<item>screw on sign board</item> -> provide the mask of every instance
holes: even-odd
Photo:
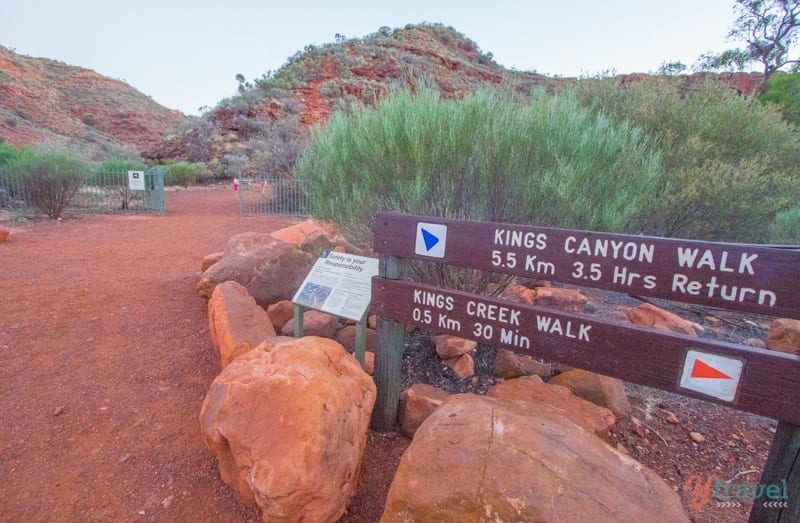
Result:
[[[781,420],[760,483],[771,484],[786,481],[791,499],[790,505],[779,510],[754,504],[751,521],[800,522],[800,357],[732,343],[653,330],[584,315],[570,313],[402,280],[406,259],[415,259],[501,273],[765,315],[800,318],[800,252],[799,248],[709,242],[457,220],[393,213],[377,213],[374,222],[374,249],[380,256],[380,276],[373,279],[373,310],[380,316],[375,368],[378,396],[373,414],[373,427],[379,430],[393,430],[397,417],[404,321],[434,332],[446,333],[683,395],[690,396]]]

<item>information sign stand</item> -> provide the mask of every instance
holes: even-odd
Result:
[[[304,332],[303,313],[307,310],[317,310],[343,318],[356,321],[356,335],[354,351],[355,356],[363,368],[365,360],[367,315],[371,298],[371,278],[378,274],[378,259],[325,250],[316,262],[296,293],[292,301],[294,303],[295,337],[302,337]]]

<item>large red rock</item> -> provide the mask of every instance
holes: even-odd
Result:
[[[692,336],[696,336],[695,324],[681,318],[675,314],[669,312],[649,303],[644,303],[638,307],[625,309],[625,313],[629,321],[633,324]]]
[[[371,413],[375,399],[375,386],[371,379],[339,344],[331,340],[309,337],[268,343],[237,358],[220,373],[211,385],[202,407],[200,419],[204,442],[217,456],[221,476],[242,502],[255,503],[261,508],[264,521],[296,521],[333,522],[340,518],[355,493]]]
[[[429,415],[445,401],[449,398],[449,394],[445,391],[439,388],[426,384],[417,383],[413,385],[401,394],[400,403],[400,426],[401,432],[412,438],[416,431]]]
[[[311,237],[320,233],[330,241],[334,240],[339,236],[335,224],[311,220],[306,220],[270,233],[271,236],[282,241],[293,244],[300,247]]]
[[[800,354],[800,320],[794,319],[781,318],[773,321],[770,326],[768,335],[765,341],[766,347],[772,350],[794,354]]]
[[[209,331],[213,346],[219,357],[223,369],[236,357],[253,349],[266,339],[276,335],[275,331],[266,313],[248,293],[246,289],[236,282],[228,281],[216,286],[208,303]]]
[[[573,369],[555,376],[548,383],[552,385],[560,385],[569,389],[573,394],[593,403],[611,410],[617,417],[628,417],[631,413],[632,409],[624,389],[624,385],[621,380],[580,369]]]
[[[572,394],[570,390],[563,386],[546,384],[537,376],[530,376],[505,381],[490,388],[487,392],[487,396],[509,401],[523,401],[532,405],[531,415],[535,416],[537,411],[543,403],[556,409],[566,418],[578,425],[604,439],[608,438],[611,430],[616,424],[616,416],[608,409],[594,404]]]
[[[528,404],[465,394],[452,397],[432,413],[417,431],[411,444],[402,457],[388,495],[381,522],[475,521],[488,522],[501,521],[622,523],[637,523],[656,520],[664,523],[689,522],[677,494],[653,472],[562,416],[546,404],[533,416]]]
[[[296,246],[279,240],[266,233],[241,233],[230,238],[222,259],[207,269],[202,275],[197,287],[201,296],[208,299],[216,285],[228,280],[236,281],[245,287],[260,306],[267,307],[271,304],[283,300],[291,299],[313,265],[313,257]]]
[[[0,226],[0,243],[2,243],[6,242],[10,234],[10,230],[6,227]]]

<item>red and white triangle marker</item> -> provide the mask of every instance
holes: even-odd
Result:
[[[699,359],[695,359],[690,376],[692,378],[728,379],[733,379],[732,377],[725,373]]]
[[[734,401],[739,382],[744,366],[744,361],[736,358],[692,350],[688,350],[686,356],[680,383],[680,387],[730,402]]]

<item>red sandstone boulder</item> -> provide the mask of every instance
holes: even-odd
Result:
[[[303,313],[303,336],[316,336],[334,339],[339,329],[338,318],[329,314],[314,310],[308,310]],[[293,318],[286,322],[281,330],[281,334],[288,336],[294,336],[295,322]]]
[[[348,325],[338,331],[336,337],[337,341],[343,345],[348,350],[353,351],[355,347],[355,343],[357,326],[353,325]],[[365,330],[365,350],[368,352],[375,352],[377,345],[377,334],[375,329],[367,328]]]
[[[531,415],[535,416],[542,404],[548,405],[559,411],[561,415],[578,425],[604,439],[608,438],[611,430],[616,424],[616,417],[610,410],[587,401],[572,394],[570,390],[563,386],[546,384],[537,376],[532,376],[508,380],[492,387],[487,391],[487,396],[509,401],[523,401],[531,404]]]
[[[496,355],[492,367],[492,371],[495,376],[505,379],[511,379],[523,376],[536,375],[541,377],[547,379],[553,374],[552,368],[547,364],[536,361],[532,357],[515,353],[509,350],[499,350]]]
[[[582,312],[588,302],[588,298],[578,290],[550,287],[537,287],[534,292],[534,304],[540,306],[555,308],[565,312]]]
[[[246,289],[236,282],[229,281],[217,285],[208,303],[209,332],[213,346],[219,357],[223,369],[236,357],[253,349],[268,337],[275,336],[275,331],[266,313],[248,293]]]
[[[402,457],[388,495],[381,522],[476,521],[586,522],[605,523],[657,521],[667,523],[689,521],[677,494],[653,472],[565,418],[546,405],[533,416],[529,404],[463,394],[453,396],[431,414],[417,431],[411,444]]]
[[[618,417],[628,417],[631,413],[632,409],[625,392],[623,382],[618,379],[579,369],[574,369],[555,376],[549,381],[549,385],[561,385],[570,390],[573,394],[593,403],[606,408],[613,412]]]
[[[308,273],[313,263],[312,257],[297,246],[279,240],[266,233],[244,233],[233,236],[229,241],[222,259],[203,273],[197,287],[199,294],[208,299],[216,285],[228,280],[236,281],[245,287],[260,306],[266,307],[273,303],[291,298]]]
[[[674,314],[649,303],[644,303],[638,307],[625,309],[625,314],[630,322],[637,325],[693,336],[697,335],[694,324],[681,318]]]
[[[505,299],[519,303],[529,304],[533,304],[535,296],[535,294],[533,290],[522,285],[516,284],[511,284],[506,287],[501,296]]]
[[[772,350],[793,354],[800,354],[800,320],[781,318],[773,321],[770,326],[768,336],[765,341],[766,347]]]
[[[417,383],[413,385],[408,389],[402,393],[400,401],[400,426],[401,432],[411,437],[430,414],[444,402],[450,396],[446,391],[430,385]]]
[[[201,264],[201,272],[204,272],[213,265],[222,259],[224,252],[218,252],[216,253],[210,254],[204,257]]]
[[[334,224],[311,220],[307,220],[270,233],[272,237],[291,244],[301,247],[307,241],[310,236],[320,233],[330,241],[338,237],[338,232]]]
[[[238,358],[225,368],[211,385],[202,407],[200,421],[205,444],[216,454],[222,479],[232,488],[240,501],[257,504],[261,508],[264,521],[297,521],[334,522],[342,516],[356,489],[371,411],[375,400],[375,384],[352,357],[335,341],[310,337],[269,343]]]
[[[281,331],[285,324],[294,317],[294,304],[289,300],[282,300],[267,307],[267,313],[276,331]]]
[[[453,370],[456,375],[463,379],[473,376],[475,373],[475,367],[474,360],[471,355],[467,353],[459,356],[443,360],[444,364]]]
[[[437,355],[442,359],[447,359],[456,358],[472,351],[477,347],[477,343],[473,341],[449,335],[439,335],[431,337],[431,340],[434,344]]]

